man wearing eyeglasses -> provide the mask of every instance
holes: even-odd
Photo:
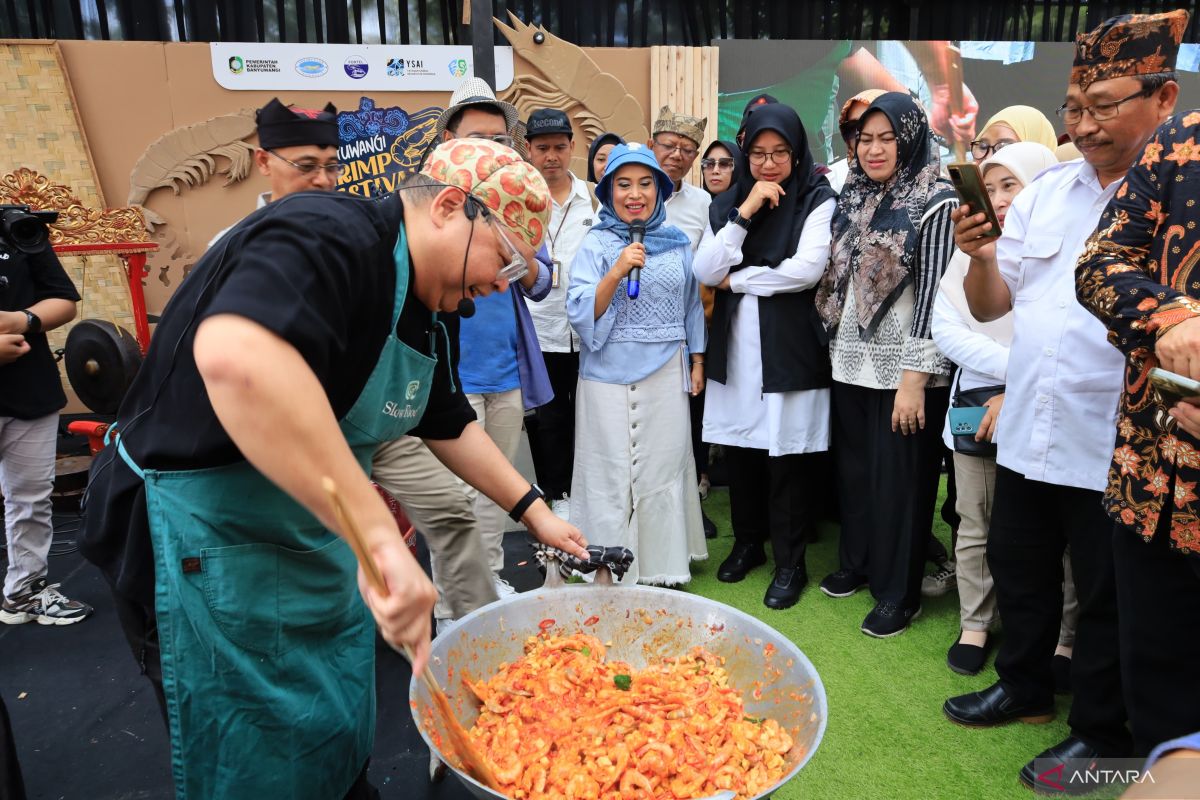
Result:
[[[711,197],[702,189],[685,181],[699,153],[700,142],[704,139],[707,120],[673,112],[668,106],[663,106],[653,126],[652,138],[647,144],[652,149],[659,164],[674,183],[675,190],[665,205],[668,223],[682,230],[689,239],[694,253],[708,224],[708,213]]]
[[[465,298],[502,293],[527,270],[546,233],[551,198],[542,177],[512,149],[478,139],[443,143],[399,191],[376,201],[334,192],[296,192],[250,215],[198,262],[165,309],[145,361],[121,405],[109,444],[95,460],[89,486],[83,547],[118,589],[157,609],[164,705],[170,733],[176,798],[284,797],[305,800],[376,797],[365,777],[374,728],[374,661],[376,626],[389,644],[413,648],[415,672],[427,661],[434,588],[404,544],[394,518],[367,478],[377,446],[406,435],[420,436],[443,463],[531,530],[541,541],[587,559],[582,534],[555,515],[476,423],[450,363],[451,348],[439,315],[457,310]],[[324,475],[333,479],[387,585],[386,596],[368,587],[322,482]]]
[[[269,190],[258,196],[256,208],[262,208],[270,202],[296,192],[310,190],[333,191],[345,166],[339,163],[337,151],[339,144],[336,107],[329,102],[321,111],[283,105],[276,97],[255,113],[259,145],[252,158],[260,174],[268,180]],[[211,248],[231,227],[218,232],[208,243]]]
[[[1108,341],[1106,328],[1075,300],[1075,264],[1089,235],[1158,124],[1172,112],[1179,90],[1173,70],[1188,14],[1180,10],[1162,15],[1121,15],[1078,37],[1070,82],[1059,114],[1084,159],[1051,167],[1024,189],[1009,209],[1001,237],[990,238],[980,210],[963,205],[954,213],[956,245],[972,258],[964,287],[972,313],[983,322],[1013,311],[1013,332],[1004,405],[997,424],[998,464],[987,554],[1006,634],[995,664],[1000,681],[986,690],[948,699],[943,710],[952,721],[969,726],[992,726],[1013,720],[1046,721],[1054,714],[1052,659],[1060,627],[1064,550],[1069,546],[1080,609],[1072,667],[1071,735],[1022,768],[1019,779],[1032,788],[1040,775],[1069,759],[1130,756],[1132,747],[1122,695],[1112,525],[1102,505],[1116,430],[1117,406],[1123,383],[1124,358]]]
[[[510,463],[516,461],[525,413],[552,400],[553,394],[531,314],[519,295],[537,303],[545,299],[552,288],[552,270],[538,259],[529,259],[530,270],[518,281],[513,282],[513,292],[474,300],[472,314],[461,314],[457,338],[461,352],[457,367],[462,386],[481,425]],[[435,124],[435,138],[442,141],[483,139],[513,147],[518,117],[516,107],[497,99],[491,85],[479,78],[469,78],[453,93],[449,105]],[[500,574],[504,566],[503,542],[506,525],[505,511],[464,483],[467,499],[473,505],[494,590],[501,597],[513,594],[515,590]]]

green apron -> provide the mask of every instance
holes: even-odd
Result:
[[[177,798],[237,800],[272,798],[341,800],[371,755],[375,721],[373,621],[356,588],[356,560],[347,544],[246,461],[223,467],[182,471],[139,470],[117,437],[118,453],[144,479],[156,567],[156,605]],[[395,249],[396,287],[391,330],[376,367],[339,428],[367,472],[376,445],[400,437],[416,425],[425,410],[436,360],[410,348],[396,337],[396,327],[408,289],[409,265],[406,236],[402,225]]]

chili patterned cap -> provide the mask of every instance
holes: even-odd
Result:
[[[1166,13],[1149,15],[1129,14],[1110,18],[1092,31],[1077,36],[1075,54],[1070,82],[1077,84],[1084,90],[1094,82],[1121,77],[1162,74],[1174,71],[1178,50],[1189,21],[1188,11],[1179,9]]]
[[[498,143],[480,139],[453,139],[443,143],[432,151],[421,173],[434,181],[461,189],[478,200],[510,230],[536,251],[542,242],[550,216],[550,191],[541,174],[514,150]]]

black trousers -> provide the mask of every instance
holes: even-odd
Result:
[[[1148,544],[1132,531],[1118,524],[1112,536],[1119,618],[1119,647],[1124,695],[1133,735],[1135,755],[1143,757],[1162,742],[1200,730],[1200,619],[1200,556],[1186,556],[1168,549],[1169,514],[1165,508],[1155,538]]]
[[[949,401],[949,387],[925,389],[925,428],[908,436],[891,430],[891,417],[896,392],[858,387],[834,381],[832,393],[833,449],[841,514],[839,553],[840,567],[868,577],[874,599],[912,609],[920,604],[920,588],[938,489],[943,446],[941,432]]]
[[[709,445],[702,440],[702,428],[705,400],[705,394],[703,390],[697,395],[689,397],[689,404],[691,419],[691,431],[692,447],[695,464],[697,479],[708,473],[709,463]]]
[[[2,697],[0,697],[0,800],[26,800],[26,794],[16,750],[15,741],[9,717]]]
[[[995,661],[999,679],[1009,693],[1025,702],[1052,704],[1053,692],[1052,658],[1058,641],[1061,618],[1064,550],[1068,547],[1080,606],[1072,663],[1073,699],[1069,721],[1073,733],[1106,756],[1121,757],[1130,754],[1131,740],[1126,725],[1127,716],[1121,692],[1116,584],[1113,562],[1113,525],[1101,507],[1101,492],[1030,480],[1002,466],[997,467],[994,508],[987,543],[987,559],[995,584],[998,611],[1004,626],[1004,637]]]
[[[542,353],[554,395],[550,402],[535,409],[533,415],[526,418],[526,430],[530,441],[531,453],[538,485],[552,501],[570,492],[572,479],[575,431],[575,402],[579,368],[579,354],[575,353]]]
[[[156,616],[154,610],[113,590],[114,603],[122,629],[142,672],[152,684],[164,722],[164,726],[169,730],[162,679],[160,650]],[[378,800],[380,793],[367,779],[369,758],[343,800]],[[8,800],[8,796],[0,793],[0,800]]]
[[[796,454],[772,457],[764,450],[725,446],[726,462],[728,466],[731,520],[737,543],[760,547],[767,541],[771,542],[776,568],[804,568],[805,551],[815,520],[814,479],[820,454]]]

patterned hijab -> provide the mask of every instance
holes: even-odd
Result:
[[[950,182],[940,177],[940,164],[925,113],[909,95],[891,91],[875,99],[861,118],[864,122],[873,112],[886,115],[897,138],[897,170],[884,184],[868,177],[857,159],[851,161],[847,180],[840,196],[832,225],[833,243],[831,261],[817,293],[817,307],[829,331],[837,330],[848,290],[853,283],[860,339],[868,341],[905,286],[913,282],[920,223],[927,210],[955,197]]]

